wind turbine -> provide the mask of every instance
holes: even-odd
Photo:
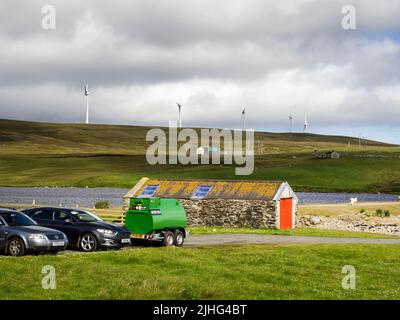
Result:
[[[179,115],[179,120],[178,125],[180,129],[182,126],[182,122],[181,111],[182,105],[178,103],[176,103],[178,107]]]
[[[307,116],[305,116],[304,124],[303,131],[303,132],[307,132],[306,131],[308,127]]]
[[[89,124],[89,91],[87,83],[85,86],[84,93],[86,100],[86,124]]]
[[[290,129],[290,133],[292,133],[293,121],[293,115],[291,111],[289,115]]]
[[[245,118],[246,114],[245,107],[242,112],[242,129],[245,130],[246,128],[246,120]]]

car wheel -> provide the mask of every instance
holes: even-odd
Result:
[[[184,237],[183,232],[182,232],[178,230],[174,232],[174,244],[175,246],[180,247],[183,245],[184,241]]]
[[[97,239],[93,234],[89,233],[86,233],[82,235],[79,242],[79,246],[80,250],[84,252],[88,252],[97,251],[98,249],[98,243]]]
[[[163,242],[164,246],[173,246],[174,244],[174,234],[172,232],[168,231],[166,231],[164,235],[164,239]]]
[[[25,254],[25,245],[22,239],[18,238],[13,238],[9,240],[7,251],[9,255],[14,256],[24,256]]]

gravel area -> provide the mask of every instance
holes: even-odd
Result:
[[[340,244],[350,244],[354,243],[371,244],[400,244],[400,239],[389,239],[367,238],[350,238],[328,237],[300,236],[269,235],[245,234],[213,234],[211,235],[206,235],[190,236],[186,239],[185,244],[187,246],[219,245],[240,244],[321,244],[325,243]]]

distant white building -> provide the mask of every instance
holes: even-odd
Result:
[[[334,159],[339,159],[340,158],[340,154],[337,152],[336,151],[332,151],[330,155],[331,158]]]
[[[219,149],[215,147],[211,147],[201,146],[196,149],[196,154],[198,155],[202,155],[218,153],[219,151]]]

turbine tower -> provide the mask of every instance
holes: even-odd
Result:
[[[89,94],[88,85],[86,84],[85,86],[84,93],[86,100],[86,124],[89,124]]]
[[[293,123],[293,116],[292,111],[289,115],[290,129],[290,133],[292,133]]]
[[[305,116],[304,127],[303,128],[303,132],[307,132],[306,131],[308,127],[307,116]]]
[[[246,117],[245,119],[246,115],[245,107],[242,112],[242,130],[246,130]]]
[[[181,128],[182,126],[182,122],[181,111],[182,105],[178,103],[176,103],[178,107],[179,116],[178,127]]]

